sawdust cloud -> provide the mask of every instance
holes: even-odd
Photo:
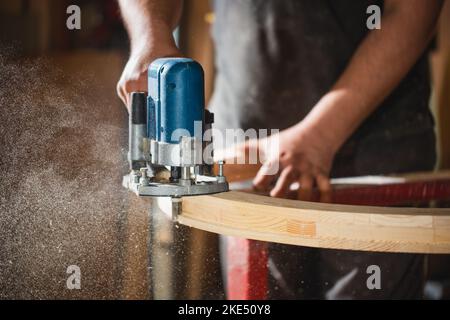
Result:
[[[120,117],[121,110],[112,110],[113,102],[97,97],[93,84],[96,75],[87,74],[66,75],[63,71],[55,69],[52,63],[43,59],[13,62],[3,50],[0,56],[0,282],[0,298],[38,299],[43,298],[120,298],[126,275],[126,238],[143,235],[127,234],[127,212],[129,195],[121,186],[121,176],[126,170],[126,120]],[[70,264],[81,268],[81,290],[68,290],[65,285],[69,275],[65,272]],[[144,207],[134,218],[136,224],[148,225]],[[148,289],[143,282],[136,290],[145,295]]]

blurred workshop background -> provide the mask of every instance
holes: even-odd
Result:
[[[182,227],[174,232],[172,224],[164,219],[149,219],[149,201],[138,200],[121,188],[121,177],[126,172],[127,114],[116,94],[115,87],[127,58],[129,44],[116,1],[108,0],[1,0],[0,7],[0,102],[3,113],[1,117],[0,172],[1,177],[0,202],[0,298],[68,298],[111,298],[223,298],[223,293],[217,249],[217,238],[211,234]],[[439,141],[439,169],[450,169],[450,1],[446,1],[430,60],[432,68],[434,94],[431,103],[436,118]],[[212,93],[214,72],[213,51],[209,30],[214,17],[208,0],[186,0],[181,24],[177,33],[179,46],[186,55],[200,62],[205,70],[207,100]],[[82,21],[81,30],[68,30],[66,26],[66,7],[75,4],[81,8]],[[66,286],[68,265],[78,265],[82,271],[82,285],[80,290],[68,290]],[[430,261],[431,278],[449,277],[448,263]],[[159,224],[158,232],[150,235],[149,221]],[[56,116],[59,123],[47,120]]]

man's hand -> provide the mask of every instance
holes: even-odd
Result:
[[[137,91],[144,92],[148,91],[147,86],[148,82],[147,73],[148,68],[152,61],[158,58],[167,57],[174,57],[181,56],[181,54],[175,46],[169,46],[165,48],[161,45],[158,49],[154,50],[150,48],[140,52],[132,53],[125,67],[117,86],[117,93],[128,109],[129,107],[129,97],[131,92],[135,92]]]
[[[330,191],[330,184],[328,176],[330,171],[333,159],[338,146],[331,141],[317,128],[310,127],[305,123],[299,123],[299,124],[270,137],[258,140],[251,140],[236,148],[237,154],[242,154],[244,150],[247,157],[252,154],[258,154],[263,165],[256,176],[253,183],[256,189],[260,191],[270,191],[270,195],[274,197],[284,197],[291,196],[290,187],[293,183],[298,182],[300,186],[298,197],[303,200],[313,187],[317,187],[322,192],[326,192]]]

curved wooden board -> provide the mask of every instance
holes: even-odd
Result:
[[[232,191],[215,195],[182,198],[182,212],[178,217],[178,221],[185,225],[216,233],[257,240],[311,247],[383,252],[434,253],[450,253],[450,209],[410,208],[394,208],[327,204],[280,199],[240,192]]]

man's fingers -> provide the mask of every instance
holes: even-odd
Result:
[[[274,164],[271,160],[262,166],[258,172],[253,182],[254,187],[259,191],[267,191],[272,183],[275,179],[276,178],[276,174],[274,172]]]
[[[123,85],[122,87],[121,83],[120,81],[117,85],[116,90],[118,95],[122,102],[126,105],[126,97],[123,90]]]
[[[258,154],[257,150],[254,150],[255,146],[253,142],[245,142],[241,143],[238,143],[231,146],[224,145],[219,148],[214,150],[214,158],[216,161],[219,160],[226,159],[227,163],[232,164],[253,164],[258,165],[258,159],[252,159],[254,158],[253,154]]]
[[[129,110],[130,98],[130,94],[133,92],[143,92],[147,91],[147,72],[137,73],[129,73],[128,66],[126,66],[123,74],[117,85],[117,92],[120,98]]]
[[[323,174],[319,174],[317,175],[316,176],[316,181],[318,188],[320,192],[320,197],[319,201],[323,203],[328,203],[332,202],[332,197],[331,186],[330,182],[329,177]]]
[[[117,92],[119,96],[119,97],[124,104],[129,111],[130,109],[129,103],[130,98],[129,97],[131,92],[133,92],[129,90],[130,86],[120,81],[117,86]]]
[[[125,103],[128,110],[131,110],[130,100],[130,96],[131,92],[125,92],[126,103],[125,101]]]
[[[312,190],[314,181],[313,176],[309,173],[301,173],[301,175],[299,181],[300,185],[300,189],[308,190]]]
[[[299,182],[300,185],[298,191],[298,196],[299,200],[308,201],[311,199],[312,194],[312,190],[314,181],[313,176],[309,173],[302,173],[300,177]]]
[[[290,167],[285,168],[281,173],[274,188],[270,191],[270,196],[275,197],[285,197],[289,190],[289,188],[292,182],[296,179],[295,174],[295,170],[292,166],[288,166]]]
[[[326,175],[322,174],[317,174],[316,177],[316,181],[318,189],[322,192],[328,192],[331,190],[331,186],[329,178]]]

